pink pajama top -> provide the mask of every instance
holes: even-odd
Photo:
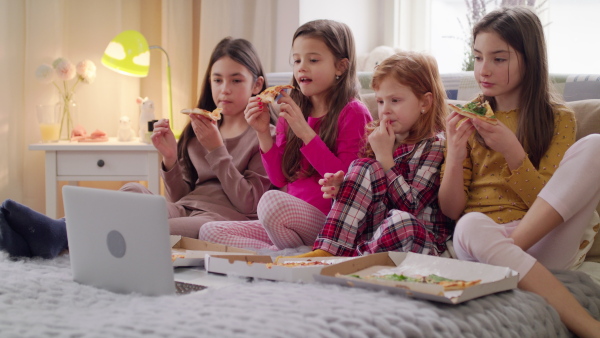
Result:
[[[302,168],[307,169],[311,164],[319,174],[308,177],[301,177],[292,182],[287,181],[282,170],[282,159],[287,141],[285,136],[289,126],[284,118],[279,118],[276,127],[276,138],[273,146],[268,152],[262,154],[262,161],[271,182],[280,189],[287,185],[287,192],[292,195],[303,200],[319,209],[325,214],[330,211],[332,200],[322,198],[321,187],[318,182],[326,173],[334,173],[340,170],[346,172],[351,162],[358,158],[358,154],[363,145],[363,139],[365,131],[365,125],[373,119],[367,107],[361,101],[353,99],[341,110],[338,121],[338,135],[333,153],[317,134],[311,141],[300,148],[301,154]],[[308,125],[318,134],[318,126],[321,118],[308,117]]]

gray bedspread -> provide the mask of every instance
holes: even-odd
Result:
[[[200,336],[221,337],[494,337],[563,337],[571,335],[561,322],[556,312],[537,295],[519,290],[505,292],[473,300],[460,305],[448,305],[411,299],[381,292],[323,284],[301,284],[260,281],[238,284],[234,287],[217,288],[183,296],[145,297],[138,295],[120,295],[72,282],[68,255],[54,260],[28,260],[12,261],[0,253],[0,337],[196,337]],[[595,318],[600,318],[600,287],[583,272],[555,272]]]

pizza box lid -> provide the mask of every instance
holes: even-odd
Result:
[[[355,259],[330,266],[325,266],[315,278],[316,281],[353,287],[359,287],[374,290],[382,290],[411,297],[451,304],[457,304],[490,294],[516,288],[518,281],[518,273],[510,268],[446,258],[413,253],[395,252],[384,252],[360,257]],[[363,278],[377,272],[384,274],[424,275],[435,274],[442,277],[453,279],[469,281],[481,279],[481,284],[468,287],[463,290],[444,291],[442,286],[422,283],[400,282],[387,280],[369,279]]]
[[[173,267],[204,266],[205,254],[215,254],[224,253],[246,255],[250,255],[255,254],[255,252],[248,250],[238,248],[191,238],[180,236],[171,235],[170,237],[172,250]]]
[[[215,255],[211,254],[206,256],[205,264],[205,268],[208,272],[238,276],[279,281],[296,282],[302,282],[307,283],[314,282],[314,275],[319,273],[326,265],[317,265],[290,267],[275,265],[272,257],[263,255]],[[320,261],[333,264],[351,259],[347,257],[313,257],[311,258],[291,258],[281,259],[280,262],[291,262]]]

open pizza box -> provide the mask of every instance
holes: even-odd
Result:
[[[205,268],[207,272],[262,279],[280,281],[309,283],[314,281],[314,275],[318,274],[324,267],[351,259],[347,257],[324,257],[302,258],[293,258],[281,259],[276,263],[285,265],[277,265],[271,256],[255,255],[207,255],[205,263]],[[295,263],[310,262],[307,264],[321,264],[319,265],[290,266],[290,263]]]
[[[316,281],[353,287],[360,287],[375,290],[385,290],[392,293],[450,304],[457,304],[486,295],[516,288],[518,281],[518,273],[508,268],[479,263],[412,253],[396,252],[384,252],[361,257],[321,269],[320,274],[314,277]],[[479,284],[467,287],[462,290],[444,290],[443,286],[436,284],[391,280],[379,278],[373,276],[390,276],[394,273],[398,275],[411,276],[429,276],[433,274],[442,277],[455,280],[472,281],[481,280]]]
[[[206,254],[223,254],[223,253],[243,255],[253,255],[255,252],[238,248],[191,238],[171,235],[170,237],[172,252],[173,267],[199,266],[203,266]]]

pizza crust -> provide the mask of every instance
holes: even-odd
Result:
[[[324,266],[333,264],[331,262],[315,261],[307,260],[309,261],[294,261],[279,263],[267,263],[266,265],[269,269],[273,267],[274,266],[293,267],[310,266],[317,266],[321,265]]]

